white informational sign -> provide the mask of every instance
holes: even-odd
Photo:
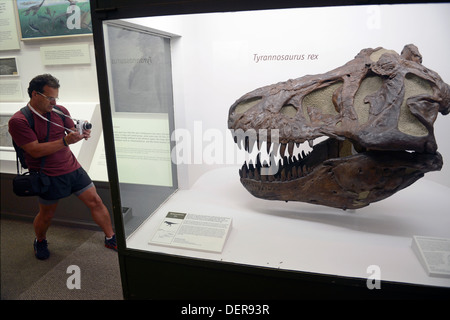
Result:
[[[65,65],[86,64],[90,64],[91,62],[89,50],[89,44],[85,43],[85,44],[68,45],[60,46],[62,45],[54,46],[43,46],[40,48],[42,63],[44,65]]]
[[[450,239],[418,236],[414,236],[412,244],[412,247],[422,265],[430,276],[446,277],[450,277]]]
[[[0,102],[21,101],[23,100],[22,88],[20,80],[0,80]]]
[[[113,121],[114,129],[114,139],[118,169],[119,178],[121,183],[143,184],[150,185],[166,186],[171,187],[173,183],[172,178],[172,167],[170,145],[169,120],[167,114],[129,114],[122,117],[114,117]]]
[[[9,0],[0,0],[0,50],[15,50],[20,49],[20,47],[17,29],[15,18],[14,7],[13,1]]]
[[[102,132],[100,137],[91,162],[88,173],[92,180],[97,181],[109,181],[108,176],[106,160],[106,155],[104,145],[104,141],[103,134]]]
[[[231,227],[232,219],[227,217],[221,217],[181,213],[169,212],[166,216],[156,232],[151,239],[149,243],[174,247],[214,252],[221,253],[226,240]]]

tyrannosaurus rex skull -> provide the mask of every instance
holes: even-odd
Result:
[[[241,181],[245,188],[256,197],[272,200],[300,201],[346,209],[360,208],[388,197],[418,180],[427,172],[442,169],[442,157],[438,152],[433,130],[433,125],[438,113],[448,114],[450,110],[450,86],[443,82],[438,74],[422,65],[422,57],[415,45],[406,45],[401,54],[381,48],[364,49],[352,60],[340,67],[323,74],[309,75],[260,88],[246,94],[239,99],[230,107],[228,123],[237,143],[243,143],[248,152],[255,144],[260,150],[263,140],[272,160],[281,156],[273,171],[274,163],[261,162],[259,155],[255,163],[245,163],[240,171]],[[319,137],[329,138],[315,145],[309,154],[293,155],[294,147],[306,141],[310,142]]]

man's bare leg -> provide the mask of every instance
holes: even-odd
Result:
[[[34,242],[34,249],[36,258],[43,260],[48,259],[50,254],[47,246],[46,235],[47,231],[50,225],[56,209],[58,203],[57,202],[53,204],[45,204],[39,203],[39,211],[34,220],[33,224],[36,238]]]
[[[96,190],[95,185],[82,193],[77,197],[85,203],[90,210],[94,221],[98,224],[108,238],[113,237],[114,233],[112,226],[111,219],[108,210],[102,201]]]
[[[55,213],[58,203],[47,205],[39,203],[39,211],[34,220],[33,224],[35,232],[36,238],[39,241],[46,239],[46,233],[51,223],[51,221]]]

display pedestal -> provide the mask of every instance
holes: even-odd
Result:
[[[347,211],[302,203],[269,201],[253,198],[240,184],[236,168],[226,168],[211,171],[201,177],[191,189],[178,191],[127,239],[128,248],[149,254],[142,261],[133,259],[134,263],[145,265],[151,269],[160,264],[170,264],[170,269],[195,268],[189,271],[225,277],[223,273],[230,272],[229,277],[236,272],[245,277],[244,283],[255,281],[263,276],[275,279],[265,289],[258,285],[258,293],[247,288],[241,294],[255,294],[270,297],[275,288],[286,280],[282,287],[296,296],[305,294],[295,291],[295,285],[312,281],[315,288],[332,292],[342,290],[347,294],[388,295],[390,287],[413,294],[417,288],[424,290],[450,292],[450,279],[431,277],[426,273],[410,245],[414,235],[430,235],[438,237],[450,237],[450,217],[446,210],[450,206],[449,189],[439,184],[423,179],[383,201],[373,204],[363,209]],[[159,246],[149,243],[150,238],[170,211],[227,216],[233,218],[233,226],[222,252],[215,253]],[[376,293],[368,288],[367,281],[374,276],[371,270],[372,266],[378,267],[382,290]],[[232,291],[214,292],[220,296],[233,297]],[[161,276],[159,272],[145,272],[153,280]],[[177,289],[180,295],[184,291]],[[133,274],[126,272],[132,278]]]

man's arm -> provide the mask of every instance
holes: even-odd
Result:
[[[52,154],[63,148],[67,145],[75,143],[83,139],[86,139],[90,137],[90,129],[89,132],[86,132],[80,135],[78,132],[71,132],[64,137],[64,140],[60,139],[53,141],[40,143],[36,140],[21,146],[20,147],[33,158],[38,158]]]

